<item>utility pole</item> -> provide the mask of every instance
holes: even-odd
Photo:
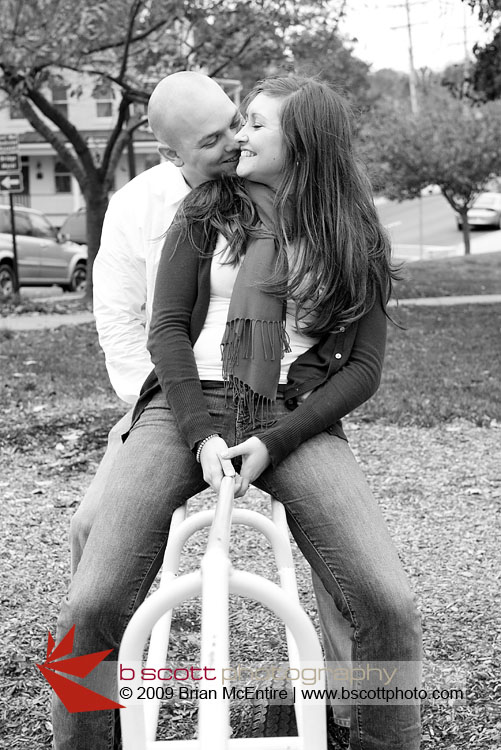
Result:
[[[464,5],[463,12],[463,33],[464,55],[464,63],[463,74],[462,89],[461,94],[463,98],[467,96],[470,83],[470,70],[471,66],[468,45],[467,11],[466,5]]]
[[[414,62],[413,50],[412,29],[410,6],[409,0],[405,0],[405,4],[407,19],[407,25],[409,45],[409,74],[410,92],[411,110],[415,115],[418,111],[417,92],[417,80]]]
[[[414,62],[414,57],[412,31],[413,23],[411,19],[411,4],[410,0],[404,0],[402,3],[391,6],[393,8],[405,8],[407,20],[406,24],[401,26],[392,26],[394,30],[405,28],[407,29],[408,39],[409,61],[409,76],[410,96],[411,110],[415,115],[418,111],[417,82],[417,77]],[[428,0],[418,0],[417,4],[426,4]]]
[[[417,78],[414,63],[411,13],[410,0],[404,0],[404,4],[396,7],[405,7],[407,20],[406,26],[407,28],[409,48],[409,79],[410,97],[411,111],[415,116],[418,112],[417,85]],[[419,258],[423,259],[423,199],[421,193],[418,198],[418,215],[419,237]]]

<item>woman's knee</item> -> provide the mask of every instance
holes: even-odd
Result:
[[[398,588],[392,587],[385,592],[379,592],[373,603],[373,621],[377,623],[380,630],[387,633],[394,642],[400,644],[399,651],[401,659],[414,658],[421,645],[421,616],[417,606],[416,599],[410,588],[406,585]],[[407,657],[404,652],[408,652]]]

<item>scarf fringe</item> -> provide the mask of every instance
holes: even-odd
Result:
[[[226,323],[225,331],[221,345],[223,368],[223,377],[225,381],[232,377],[235,368],[239,363],[241,355],[243,359],[254,359],[256,340],[259,335],[265,361],[275,361],[278,354],[281,360],[285,353],[291,352],[289,337],[282,321],[272,321],[245,319],[238,318]],[[276,342],[280,347],[280,353],[276,351]]]
[[[275,419],[274,412],[274,408],[275,400],[257,393],[250,388],[247,384],[235,377],[231,377],[223,382],[227,393],[231,395],[233,404],[239,418],[248,419],[249,425],[253,428],[270,426]]]
[[[222,356],[222,370],[225,387],[232,396],[233,402],[238,414],[246,413],[253,428],[259,425],[265,426],[273,420],[273,406],[275,401],[277,381],[273,386],[271,382],[266,383],[269,390],[268,394],[257,392],[234,373],[239,364],[241,358],[254,360],[257,348],[261,347],[265,361],[275,361],[282,358],[286,352],[290,352],[290,341],[283,321],[269,321],[238,318],[227,322],[224,336],[221,344]]]

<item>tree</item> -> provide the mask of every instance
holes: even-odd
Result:
[[[320,28],[316,28],[306,31],[299,30],[293,34],[290,43],[294,69],[298,72],[307,75],[318,75],[333,84],[347,96],[357,106],[364,107],[368,106],[369,76],[370,66],[355,56],[348,42],[344,40],[337,34],[337,30],[324,24]]]
[[[409,76],[405,73],[386,68],[369,73],[369,100],[373,106],[380,104],[383,100],[396,101],[409,100],[410,94]]]
[[[264,74],[268,65],[289,59],[288,34],[291,27],[307,33],[317,18],[325,16],[326,8],[336,7],[336,3],[320,0],[305,3],[298,0],[172,0],[70,0],[0,0],[0,88],[20,109],[33,128],[43,136],[78,182],[87,206],[87,229],[90,270],[99,246],[102,224],[117,163],[133,132],[145,120],[131,112],[131,102],[146,103],[153,86],[162,76],[180,69],[202,69],[212,76],[224,76],[232,69],[257,68],[259,63]],[[75,75],[84,74],[98,86],[112,84],[119,93],[118,112],[99,163],[77,128],[52,102],[50,86],[70,84],[70,96],[80,96],[81,82],[74,83]],[[90,272],[88,298],[92,293]],[[339,14],[345,4],[339,0]]]
[[[474,90],[486,100],[492,100],[501,98],[501,26],[494,34],[493,39],[483,47],[477,45],[474,49],[475,59],[475,64],[471,76]]]
[[[462,0],[462,2],[466,2],[472,9],[478,13],[480,20],[486,24],[490,24],[497,14],[501,12],[501,0]]]
[[[475,94],[485,100],[492,100],[501,98],[501,0],[462,0],[469,4],[473,11],[477,13],[480,20],[487,28],[496,23],[500,24],[494,31],[493,38],[485,46],[475,45],[474,49],[475,61],[473,69],[468,72]]]
[[[362,151],[368,164],[375,188],[382,190],[388,198],[400,200],[417,197],[426,185],[439,184],[443,195],[460,218],[466,254],[470,253],[470,241],[467,212],[476,196],[482,191],[492,174],[501,173],[501,103],[495,102],[475,105],[456,99],[443,88],[435,87],[420,99],[420,111],[413,115],[409,107],[396,104],[374,111],[362,134]]]

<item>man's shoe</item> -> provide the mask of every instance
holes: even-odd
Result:
[[[349,747],[350,731],[348,727],[341,726],[335,723],[330,705],[326,708],[327,716],[327,746],[328,750],[345,750]]]

